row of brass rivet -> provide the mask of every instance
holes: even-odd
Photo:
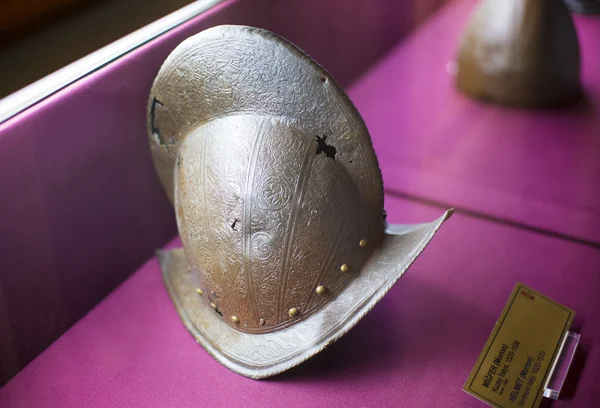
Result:
[[[326,293],[326,289],[324,285],[320,285],[315,289],[316,294],[320,296]],[[288,312],[289,317],[293,317],[297,316],[299,312],[297,308],[291,308]],[[346,264],[342,264],[339,270],[343,273],[349,272],[349,266]],[[367,245],[367,241],[364,239],[360,239],[359,246],[364,249]],[[231,316],[231,322],[235,324],[239,324],[240,322],[239,318],[235,316]],[[202,296],[204,294],[200,288],[197,288],[196,291],[198,295]],[[265,324],[265,320],[261,318],[259,321],[259,325],[262,326]],[[210,305],[213,309],[217,310],[217,306],[211,302]],[[191,267],[188,266],[188,271],[191,271]]]

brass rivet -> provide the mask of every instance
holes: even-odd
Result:
[[[239,323],[239,319],[235,316],[232,316],[231,319],[232,323],[237,324]]]
[[[317,287],[316,290],[317,295],[321,295],[324,294],[326,290],[324,286],[321,285]]]
[[[187,266],[187,269],[190,273],[192,270],[190,266]]]
[[[217,306],[213,303],[211,301],[210,305],[212,308],[216,310],[217,308]]]
[[[365,248],[367,245],[367,241],[365,239],[361,239],[359,243],[359,245],[361,248]]]
[[[297,308],[291,308],[288,313],[290,317],[295,317],[298,313],[298,312]]]
[[[341,272],[345,273],[348,272],[349,268],[347,264],[342,264],[340,268]]]
[[[260,319],[259,321],[259,325],[262,326],[265,324],[265,320],[264,319]]]
[[[196,289],[197,294],[201,296],[203,295],[203,291],[199,288]]]

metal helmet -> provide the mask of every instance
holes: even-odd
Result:
[[[580,52],[577,34],[571,15],[564,0],[482,0],[477,6],[466,25],[458,48],[456,84],[459,90],[473,97],[497,103],[525,107],[536,107],[566,104],[578,101],[582,95],[580,75]]]
[[[423,249],[449,213],[433,223],[412,228],[400,227],[396,235],[385,233],[382,178],[367,129],[352,103],[327,72],[293,45],[265,30],[239,26],[216,26],[186,40],[167,58],[154,83],[148,105],[148,136],[158,174],[174,206],[183,249],[160,253],[165,283],[185,325],[210,354],[233,371],[252,378],[264,378],[299,364],[348,331],[392,286]]]

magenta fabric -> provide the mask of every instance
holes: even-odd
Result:
[[[6,381],[96,304],[176,233],[172,211],[156,179],[146,141],[145,109],[151,84],[161,64],[173,48],[190,35],[217,24],[246,24],[270,29],[297,43],[331,71],[342,84],[347,84],[444,0],[408,1],[379,0],[347,8],[346,0],[317,1],[265,0],[231,0],[163,35],[0,125],[0,385]]]
[[[461,390],[515,283],[521,281],[577,311],[576,328],[581,334],[581,352],[576,359],[577,382],[569,381],[566,398],[553,403],[553,407],[595,407],[600,396],[597,382],[600,375],[600,328],[597,317],[600,313],[600,250],[456,213],[443,227],[427,249],[400,281],[352,331],[316,357],[284,374],[265,381],[250,380],[235,374],[218,364],[194,340],[181,323],[163,285],[157,261],[152,259],[0,390],[0,407],[213,407],[480,407],[484,405]],[[440,215],[440,210],[388,197],[386,206],[391,222],[414,222],[432,220]]]
[[[446,69],[447,63],[454,58],[461,31],[478,1],[460,0],[447,6],[402,42],[350,89],[350,96],[363,116],[372,135],[384,176],[386,190],[491,216],[595,245],[600,245],[600,93],[600,17],[574,15],[582,54],[582,77],[588,100],[574,108],[534,111],[513,109],[476,101],[458,93]]]

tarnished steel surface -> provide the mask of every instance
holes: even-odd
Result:
[[[451,215],[451,210],[431,224],[394,226],[393,233],[385,233],[383,241],[360,273],[360,277],[352,281],[343,291],[310,317],[299,323],[277,331],[260,335],[246,333],[233,329],[192,290],[195,278],[188,270],[184,252],[180,249],[158,252],[164,280],[175,306],[185,325],[198,341],[215,359],[228,368],[244,376],[259,379],[275,375],[301,363],[330,345],[346,333],[367,314],[400,278],[429,242],[442,223]]]
[[[185,41],[168,58],[156,79],[150,100],[150,142],[159,173],[168,193],[173,195],[180,233],[199,286],[224,317],[237,316],[240,322],[225,321],[240,330],[252,332],[269,332],[309,316],[346,285],[358,272],[383,233],[383,200],[381,176],[368,133],[361,118],[338,85],[325,71],[295,47],[269,32],[249,27],[223,26],[208,30]],[[328,296],[318,296],[314,290],[322,283],[328,290]],[[342,264],[351,264],[354,273],[338,273]],[[286,311],[292,308],[299,310],[299,315],[292,320]],[[361,238],[373,243],[369,247],[359,248]]]
[[[373,206],[356,186],[340,152],[335,159],[317,153],[318,147],[315,134],[308,133],[288,120],[263,116],[241,114],[225,116],[209,122],[187,136],[179,148],[179,164],[175,173],[176,210],[180,234],[192,268],[208,301],[214,303],[230,325],[247,332],[267,332],[281,328],[311,315],[333,296],[338,293],[356,276],[383,233],[382,208]],[[365,150],[372,156],[370,146],[357,146],[356,139],[340,140],[341,151]],[[327,295],[318,295],[315,291],[319,284],[329,289]],[[364,238],[373,243],[370,247],[360,248],[359,241]],[[294,307],[301,312],[292,318],[287,313]],[[341,273],[340,267],[347,263],[348,273]],[[237,323],[229,321],[232,315],[240,319]]]
[[[367,299],[380,299],[418,255],[442,221],[426,226],[423,238],[416,241],[386,237],[382,179],[368,131],[354,106],[328,73],[296,47],[270,32],[250,27],[220,26],[203,32],[183,42],[167,59],[154,82],[148,105],[148,135],[157,171],[176,211],[178,226],[187,259],[185,271],[180,260],[164,267],[166,283],[186,324],[203,346],[230,369],[255,378],[271,375],[300,362],[324,347],[317,342],[337,338],[368,311]],[[287,355],[300,344],[298,353]],[[243,354],[248,347],[253,356]]]

